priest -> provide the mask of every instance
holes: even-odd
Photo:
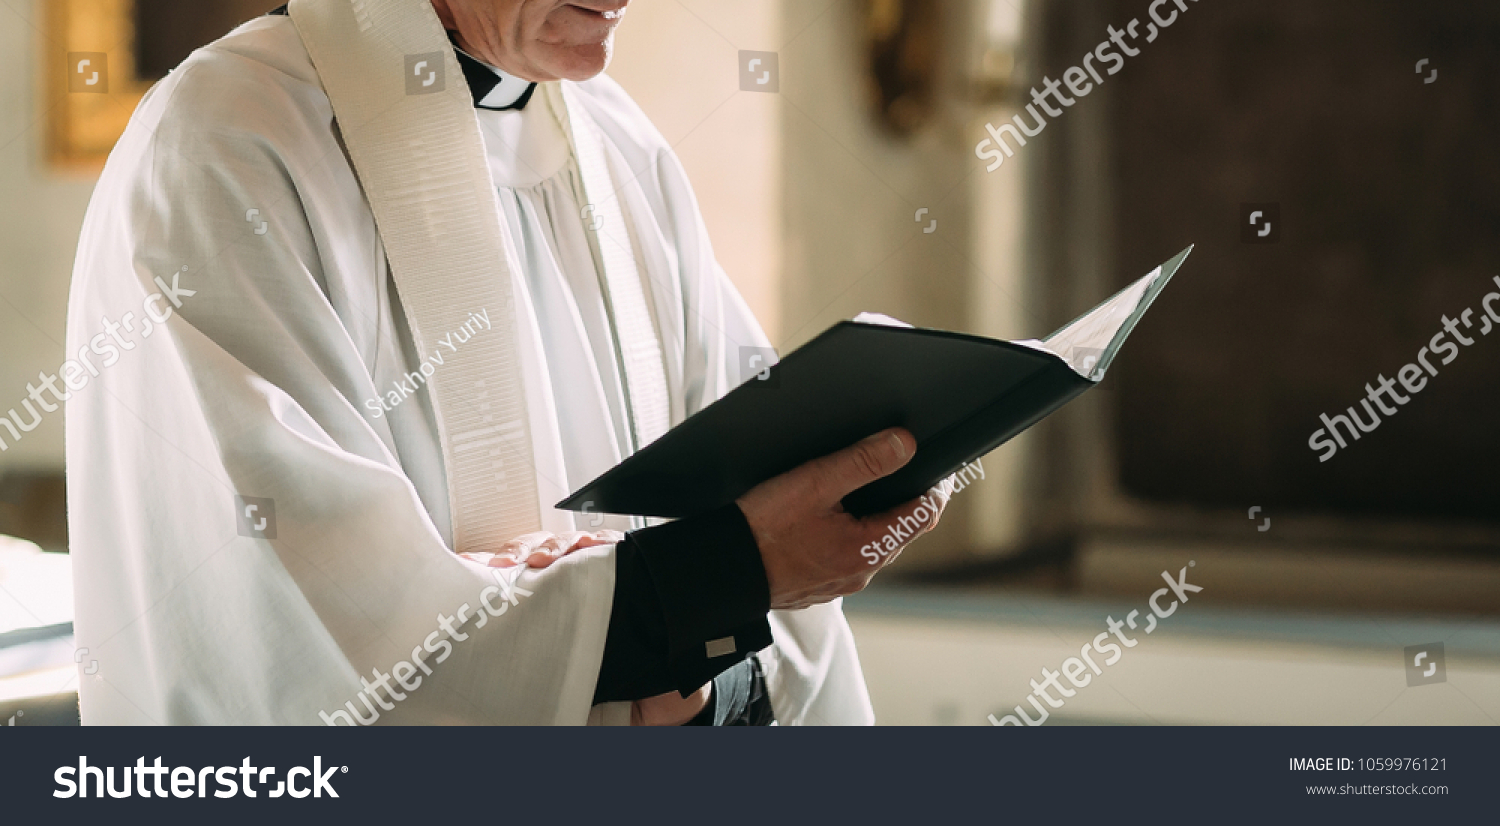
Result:
[[[626,0],[295,0],[196,52],[145,96],[101,175],[83,227],[68,310],[67,451],[77,639],[92,669],[79,680],[85,724],[869,724],[874,717],[839,597],[862,589],[876,572],[857,550],[942,494],[860,520],[838,507],[842,496],[901,467],[918,448],[908,432],[890,429],[763,484],[723,510],[665,524],[550,506],[731,389],[741,349],[769,343],[716,261],[686,175],[665,141],[604,69]]]

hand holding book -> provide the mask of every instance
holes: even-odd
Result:
[[[1191,247],[1045,339],[1009,342],[958,333],[860,321],[841,322],[772,366],[763,380],[751,379],[559,503],[557,508],[677,518],[705,512],[738,500],[761,483],[845,449],[871,434],[898,427],[915,437],[917,449],[901,467],[843,495],[843,508],[854,517],[868,517],[910,502],[969,461],[986,454],[1101,381],[1125,339],[1191,251]]]
[[[907,465],[917,448],[914,437],[903,429],[890,429],[876,434],[834,454],[819,458],[758,485],[736,501],[755,535],[770,587],[772,609],[794,609],[824,603],[862,590],[880,569],[898,557],[899,551],[883,558],[881,565],[873,566],[853,550],[876,541],[896,522],[927,505],[920,500],[909,501],[885,513],[860,518],[847,512],[840,503],[846,495]],[[907,541],[931,529],[937,522],[947,497],[934,497],[936,510]]]

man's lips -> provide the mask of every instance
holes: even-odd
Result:
[[[609,37],[623,16],[626,3],[613,0],[601,0],[591,4],[570,3],[558,8],[552,21],[559,26],[548,35],[543,37],[545,41],[564,46],[598,42]]]
[[[607,20],[611,22],[617,22],[623,15],[628,4],[629,0],[599,0],[599,2],[572,3],[566,4],[571,8],[602,20]]]

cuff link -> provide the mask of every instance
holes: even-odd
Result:
[[[726,655],[735,653],[737,650],[737,645],[733,636],[726,637],[706,642],[706,654],[707,658],[711,659]]]

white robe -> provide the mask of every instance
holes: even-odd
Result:
[[[70,299],[67,349],[75,358],[67,417],[71,548],[76,564],[76,638],[100,667],[79,685],[85,724],[321,724],[347,711],[385,723],[573,724],[622,721],[627,703],[591,709],[613,592],[614,547],[592,548],[498,586],[489,570],[454,556],[442,452],[427,392],[405,377],[448,351],[415,352],[368,204],[338,138],[329,101],[290,18],[255,19],[190,58],[146,96],[106,166],[85,219]],[[549,530],[635,527],[632,521],[559,512],[549,505],[621,460],[630,451],[620,375],[596,264],[585,237],[572,152],[539,93],[523,112],[477,111],[509,243],[521,263],[513,287],[544,526]],[[668,145],[619,86],[604,76],[576,86],[614,161],[628,169],[621,197],[636,223],[637,249],[666,358],[674,424],[729,390],[740,345],[766,346],[764,335],[716,261],[686,177]],[[774,646],[761,654],[779,723],[866,724],[874,720],[850,633],[837,602],[797,612],[772,612]],[[245,514],[238,496],[272,500],[275,538],[253,535],[269,507]]]

